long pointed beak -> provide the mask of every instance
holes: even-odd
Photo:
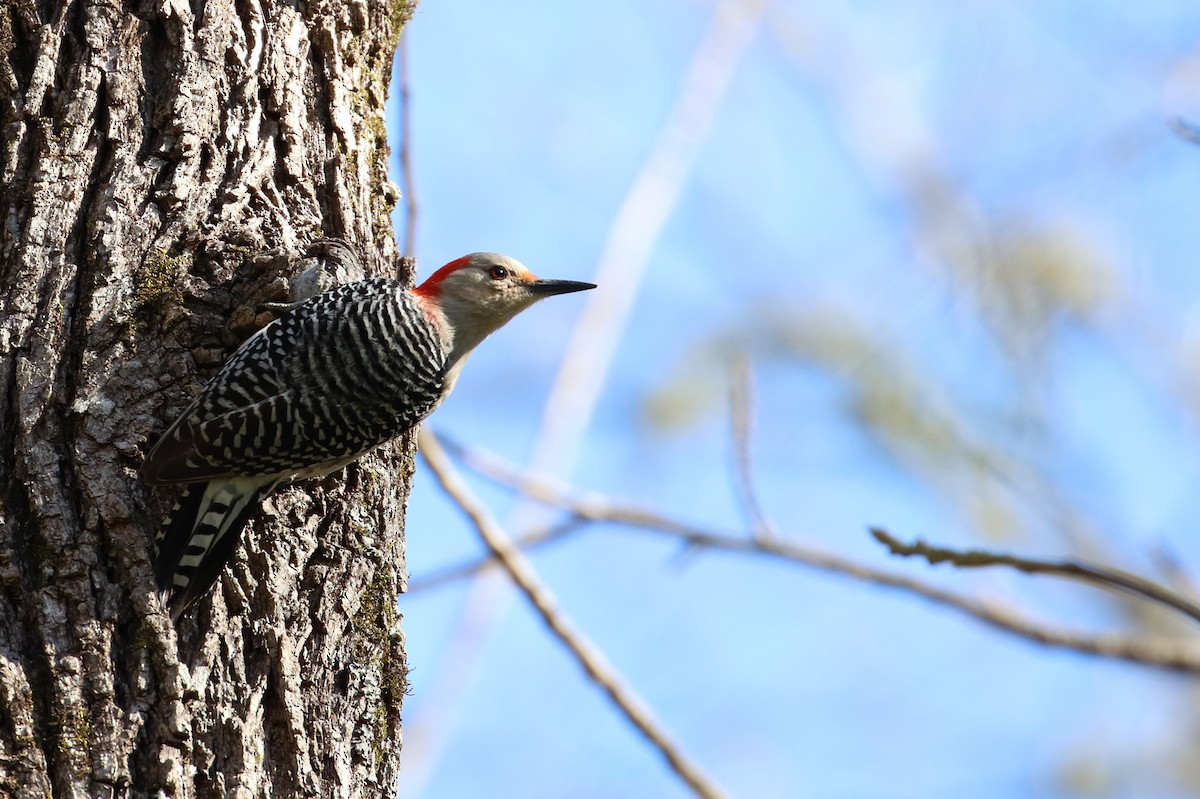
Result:
[[[597,288],[595,284],[584,282],[567,280],[539,279],[526,284],[527,289],[533,294],[549,296],[587,290]]]

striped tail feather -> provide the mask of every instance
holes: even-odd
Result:
[[[273,480],[265,483],[256,478],[233,478],[188,484],[179,500],[164,520],[155,540],[155,576],[159,590],[174,620],[212,587],[235,549],[250,515],[259,507],[262,500],[278,484]]]

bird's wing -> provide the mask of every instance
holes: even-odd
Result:
[[[381,291],[360,291],[348,299],[344,287],[321,296],[276,321],[246,342],[149,453],[142,469],[143,479],[152,483],[179,483],[233,476],[296,473],[346,461],[414,427],[440,403],[445,373],[443,348],[416,309],[386,281],[372,281]],[[378,309],[387,302],[387,314]]]

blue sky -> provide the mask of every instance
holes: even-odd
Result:
[[[716,528],[745,528],[730,481],[727,353],[745,351],[755,364],[755,468],[765,508],[787,535],[1084,629],[1117,629],[1129,618],[1088,591],[998,574],[949,574],[886,559],[864,533],[874,523],[905,537],[1058,555],[1087,552],[1153,575],[1152,548],[1166,545],[1185,563],[1199,564],[1196,435],[1200,149],[1171,133],[1171,117],[1200,118],[1200,8],[1186,2],[871,2],[770,4],[740,60],[648,265],[570,482]],[[705,552],[681,559],[678,545],[639,533],[597,526],[533,555],[562,606],[602,648],[683,745],[734,797],[1060,797],[1083,785],[1103,796],[1185,796],[1171,772],[1173,746],[1186,745],[1185,680],[1014,641],[913,598],[787,566]],[[714,9],[710,3],[664,0],[593,5],[441,1],[422,4],[409,28],[414,158],[420,212],[417,253],[424,273],[470,250],[501,250],[548,278],[590,279],[617,211],[654,143]],[[412,671],[401,794],[432,797],[668,797],[689,795],[502,584],[483,594],[462,584],[401,597]],[[444,435],[525,463],[568,336],[589,297],[574,294],[539,305],[483,345],[431,426]],[[408,515],[408,568],[415,579],[480,552],[472,532],[419,467]],[[884,412],[911,403],[923,418],[960,424],[945,453],[865,422],[864,401],[882,386],[901,394]],[[464,613],[493,608],[482,645],[456,649]],[[500,519],[515,505],[507,492],[475,482]],[[984,468],[957,449],[977,440],[997,455]],[[1026,314],[1008,340],[988,318]],[[829,339],[860,341],[858,355],[829,350]]]

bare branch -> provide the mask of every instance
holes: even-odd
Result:
[[[733,462],[736,493],[756,539],[776,537],[777,533],[764,511],[758,496],[753,475],[751,444],[753,429],[753,391],[751,367],[747,357],[735,358],[730,368],[731,384],[730,397]]]
[[[493,456],[454,447],[455,455],[474,471],[542,503],[569,510],[575,517],[592,521],[612,523],[671,536],[696,547],[727,551],[784,561],[903,591],[955,610],[988,625],[1042,645],[1188,673],[1200,673],[1200,648],[1186,642],[1166,639],[1129,639],[1118,635],[1085,633],[1052,627],[1001,606],[963,596],[915,579],[866,565],[849,558],[778,538],[766,540],[705,530],[648,509],[617,503],[595,494],[581,496],[554,485],[551,481],[519,472]]]
[[[422,429],[419,438],[420,452],[444,491],[468,516],[485,545],[537,612],[550,630],[567,648],[591,679],[605,692],[626,718],[663,756],[672,770],[700,797],[724,797],[725,793],[691,761],[669,737],[647,706],[622,679],[596,646],[582,634],[557,606],[554,596],[538,577],[532,566],[512,540],[471,492],[453,466],[434,434],[427,429]]]
[[[1170,608],[1200,622],[1200,605],[1164,586],[1134,574],[1105,566],[1077,561],[1048,561],[980,550],[958,550],[930,545],[920,540],[910,544],[904,544],[881,528],[871,528],[870,533],[894,555],[905,557],[922,557],[932,565],[945,562],[960,568],[1008,567],[1030,574],[1054,574],[1104,588],[1134,595]]]

